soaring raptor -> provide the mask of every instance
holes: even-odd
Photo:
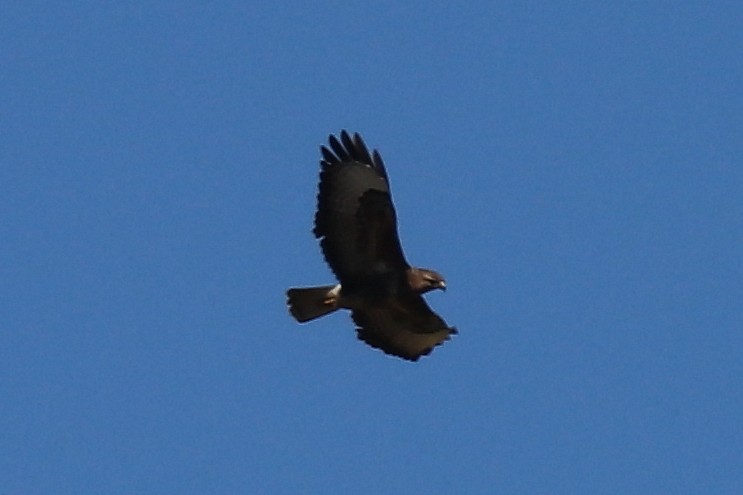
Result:
[[[391,355],[414,361],[427,354],[457,331],[429,308],[422,295],[430,290],[446,288],[445,280],[439,273],[428,269],[412,267],[406,260],[398,237],[396,215],[391,197],[388,177],[380,154],[375,149],[371,155],[358,132],[352,135],[343,130],[339,139],[331,134],[328,147],[321,146],[321,167],[314,234],[319,240],[324,257],[340,284],[319,287],[292,288],[287,291],[289,311],[298,322],[304,323],[343,308],[350,310],[360,340]]]

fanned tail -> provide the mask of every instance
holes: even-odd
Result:
[[[302,323],[310,321],[338,310],[338,294],[340,287],[339,285],[329,285],[327,286],[300,288],[290,288],[287,292],[287,303],[291,314],[298,322]]]

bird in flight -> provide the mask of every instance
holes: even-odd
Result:
[[[290,288],[287,292],[287,302],[291,315],[301,324],[341,309],[348,309],[355,324],[358,338],[367,344],[388,354],[414,362],[458,332],[430,309],[421,294],[437,289],[446,290],[445,278],[435,271],[411,266],[405,259],[398,234],[396,215],[391,197],[388,177],[381,157],[377,150],[370,153],[358,132],[351,135],[344,130],[339,136],[329,135],[329,147],[321,146],[321,169],[313,234],[319,239],[324,258],[338,280],[338,284],[314,287]]]

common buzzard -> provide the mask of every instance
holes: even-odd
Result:
[[[433,289],[446,289],[444,278],[436,271],[410,266],[406,260],[398,237],[396,215],[391,198],[388,177],[380,154],[375,150],[370,154],[360,135],[356,133],[351,136],[344,129],[339,139],[331,134],[328,147],[321,146],[322,157],[314,235],[319,239],[324,257],[340,284],[319,287],[292,288],[287,291],[289,311],[298,322],[304,323],[343,308],[350,310],[360,340],[391,355],[414,361],[427,354],[457,331],[430,309],[421,295]]]

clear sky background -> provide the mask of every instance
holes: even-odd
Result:
[[[268,493],[743,494],[743,6],[740,2],[380,2],[3,2],[0,19],[0,494],[58,494]],[[320,145],[341,128],[360,133],[386,160],[408,260],[444,272],[450,290],[430,294],[427,301],[461,333],[415,364],[392,358],[357,341],[347,313],[302,326],[290,319],[284,304],[286,287],[333,282],[311,233]]]

